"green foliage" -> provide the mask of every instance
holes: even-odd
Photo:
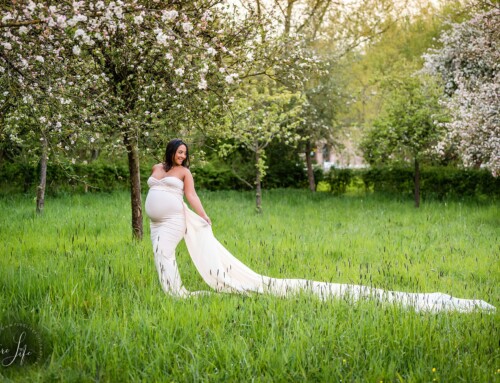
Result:
[[[373,167],[368,169],[332,169],[325,174],[321,190],[317,191],[330,191],[336,194],[342,194],[352,190],[361,190],[398,195],[411,196],[414,190],[414,169],[402,166]],[[423,167],[421,171],[421,191],[424,197],[429,198],[486,197],[500,198],[500,178],[493,177],[487,170],[465,169],[460,169],[449,167]]]
[[[240,92],[233,103],[231,113],[227,113],[224,128],[220,133],[221,141],[220,145],[221,153],[226,156],[239,148],[243,147],[254,153],[256,171],[261,179],[265,176],[268,166],[265,149],[273,142],[281,141],[288,145],[295,145],[299,138],[295,132],[301,120],[299,115],[304,101],[299,94],[293,93],[283,88],[273,89],[274,83],[262,82],[258,84],[249,84]]]
[[[440,91],[431,80],[424,81],[415,77],[392,78],[387,86],[391,89],[392,98],[385,111],[374,123],[373,127],[366,135],[361,145],[365,158],[370,164],[389,163],[396,161],[412,161],[416,158],[420,159],[425,156],[432,156],[432,149],[443,135],[443,129],[439,127],[440,111],[438,102]]]
[[[330,186],[330,191],[333,193],[338,195],[343,194],[347,191],[347,189],[354,179],[354,171],[351,169],[342,169],[332,168],[325,174],[325,180]]]
[[[405,166],[388,166],[365,169],[341,169],[333,168],[324,173],[320,167],[315,168],[315,177],[318,183],[317,191],[331,192],[338,195],[354,191],[369,191],[411,196],[413,189],[413,169]],[[49,165],[47,176],[48,193],[53,195],[62,192],[91,192],[120,190],[128,187],[128,167],[124,164],[102,163],[98,161],[86,165],[76,164],[66,168]],[[429,198],[438,198],[476,196],[500,197],[500,178],[495,178],[487,170],[461,169],[450,167],[424,167],[421,171],[421,185],[423,196]],[[270,166],[268,175],[264,179],[264,184],[268,189],[281,187],[306,188],[306,179],[305,170],[300,162],[296,162],[296,155],[283,145],[273,145],[273,149],[270,153]],[[249,189],[250,185],[234,172],[231,164],[213,159],[209,162],[192,168],[197,188],[209,190],[240,190]],[[21,163],[4,163],[0,168],[0,196],[16,192],[35,192],[38,176],[38,169],[29,164]],[[141,181],[146,191],[146,181],[150,174],[150,164],[144,164],[141,168]]]
[[[318,183],[324,180],[325,178],[325,173],[322,167],[320,166],[314,166],[313,169],[314,174],[314,178],[316,181]]]
[[[406,167],[374,167],[360,173],[365,187],[368,190],[372,190],[375,192],[379,192],[409,195],[413,194],[414,180],[414,169]],[[422,180],[425,175],[425,170],[421,169],[421,183],[423,184]],[[423,190],[423,185],[421,185],[421,190],[425,195],[425,190]]]
[[[387,79],[404,76],[421,69],[423,61],[422,56],[429,48],[436,46],[438,36],[448,26],[447,21],[460,21],[469,14],[474,12],[474,6],[457,1],[448,1],[439,8],[420,2],[412,11],[412,16],[394,18],[387,14],[384,32],[372,37],[363,49],[363,54],[356,50],[345,56],[342,68],[343,76],[347,82],[344,92],[352,96],[346,102],[347,106],[340,118],[346,126],[358,125],[368,127],[379,117],[381,111],[392,98],[391,92],[383,86]]]
[[[285,382],[291,381],[346,382],[424,382],[439,381],[496,382],[497,378],[499,314],[461,313],[425,314],[368,301],[353,305],[342,300],[321,301],[306,295],[288,299],[259,295],[213,294],[183,299],[166,296],[160,288],[150,241],[132,241],[126,207],[129,203],[128,192],[70,195],[47,200],[49,206],[42,217],[34,215],[31,198],[15,194],[0,199],[0,241],[2,248],[0,268],[0,324],[26,323],[38,331],[43,344],[42,359],[37,365],[16,370],[0,367],[1,382],[117,382],[156,381],[245,382],[253,380]],[[458,297],[484,299],[499,308],[500,302],[500,276],[493,266],[497,264],[498,204],[490,202],[427,202],[418,212],[408,203],[375,196],[335,198],[329,195],[293,190],[278,190],[265,193],[268,208],[258,217],[251,206],[253,192],[203,192],[199,193],[213,220],[214,233],[229,250],[256,271],[278,277],[300,277],[343,283],[361,283],[392,290],[415,292],[443,291]],[[177,256],[183,280],[190,290],[208,289],[195,270],[184,246],[179,246]]]
[[[285,144],[277,142],[269,145],[266,151],[268,160],[268,167],[266,176],[263,180],[263,188],[276,188],[289,187],[296,188],[300,187],[306,183],[307,177],[304,168],[304,164],[302,160],[298,155],[297,150]]]
[[[317,184],[316,189],[317,192],[331,192],[331,185],[327,182],[323,181],[319,181]]]
[[[58,192],[91,191],[111,191],[128,187],[129,172],[126,164],[117,164],[100,162],[96,161],[89,164],[75,164],[62,167],[49,163],[47,167],[47,194],[53,194]],[[39,174],[39,167],[20,162],[14,163],[5,163],[0,166],[0,183],[5,190],[29,192],[35,190],[38,184]],[[145,183],[150,174],[150,167],[144,165],[141,170],[141,178]]]
[[[65,166],[48,164],[47,177],[47,193],[53,195],[60,192],[103,191],[110,191],[128,187],[129,173],[128,168],[125,162],[104,162],[104,160],[99,160],[86,164],[79,163]],[[231,153],[226,160],[219,159],[214,153],[210,154],[208,161],[192,166],[191,170],[195,176],[196,189],[219,190],[240,190],[252,188],[255,175],[255,168],[253,163],[247,160],[251,153],[243,149]],[[306,181],[306,177],[302,162],[295,149],[280,143],[274,143],[269,146],[269,162],[268,173],[262,182],[266,188],[288,187],[300,188]],[[31,163],[21,162],[3,162],[0,168],[0,184],[3,192],[33,192],[38,184],[39,174],[39,168]],[[141,181],[144,187],[151,172],[151,162],[141,161]]]
[[[195,178],[196,188],[200,189],[215,190],[225,190],[230,189],[237,190],[249,188],[248,186],[237,177],[228,165],[227,165],[219,161],[217,162],[210,162],[202,166],[198,166],[192,169],[193,174]]]

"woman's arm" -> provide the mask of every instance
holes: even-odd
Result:
[[[207,215],[197,194],[195,190],[193,177],[189,169],[185,168],[184,181],[184,193],[190,205],[198,215],[205,219],[211,226],[211,220]]]

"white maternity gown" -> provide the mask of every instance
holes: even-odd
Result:
[[[187,298],[191,293],[184,288],[176,263],[175,248],[184,237],[190,255],[196,268],[206,283],[216,291],[245,293],[254,292],[285,296],[300,292],[311,292],[323,300],[338,297],[343,297],[355,301],[362,297],[378,299],[387,302],[392,302],[421,311],[453,311],[468,312],[476,310],[494,311],[495,307],[481,300],[472,300],[455,298],[443,293],[411,293],[390,291],[359,285],[330,283],[301,279],[282,279],[269,277],[256,273],[237,259],[214,237],[211,227],[205,220],[189,209],[183,201],[183,181],[176,177],[168,176],[160,180],[152,177],[148,178],[149,191],[145,202],[146,214],[150,217],[151,236],[156,266],[162,288],[166,293]]]

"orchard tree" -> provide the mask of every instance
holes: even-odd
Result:
[[[226,155],[241,147],[243,147],[253,153],[255,169],[256,210],[259,214],[262,210],[262,192],[261,183],[267,169],[265,149],[272,142],[277,140],[289,145],[295,144],[300,138],[295,131],[300,121],[299,117],[303,102],[298,94],[291,93],[285,89],[275,89],[265,84],[242,87],[238,96],[234,101],[230,112],[226,116],[226,122],[221,135],[223,142],[220,146],[222,155]]]
[[[241,76],[241,89],[233,94],[232,102],[224,105],[223,109],[226,113],[224,129],[219,135],[221,152],[227,155],[234,152],[240,146],[253,153],[255,164],[255,172],[256,206],[259,213],[262,208],[261,180],[265,176],[266,164],[265,149],[271,142],[280,140],[294,149],[297,145],[299,136],[295,133],[302,119],[300,113],[306,100],[298,90],[304,87],[310,76],[319,69],[319,58],[309,52],[302,36],[288,31],[283,32],[283,25],[276,21],[275,12],[269,8],[269,4],[258,0],[246,3],[248,7],[255,5],[257,19],[259,23],[258,34],[248,43],[255,48],[246,58],[253,60],[253,66]]]
[[[99,133],[106,138],[119,137],[119,142],[113,140],[111,145],[124,147],[128,158],[130,181],[133,236],[141,239],[143,234],[139,164],[139,146],[142,136],[155,136],[164,140],[162,133],[182,132],[188,122],[211,108],[206,96],[215,94],[223,101],[228,86],[232,86],[251,63],[251,53],[254,47],[246,42],[252,41],[253,26],[251,12],[246,18],[235,14],[236,10],[216,1],[165,2],[156,0],[96,1],[87,0],[54,4],[37,3],[27,0],[14,3],[8,7],[2,20],[3,65],[18,68],[31,59],[30,46],[41,46],[41,58],[44,62],[58,60],[67,73],[56,76],[47,73],[52,85],[46,91],[65,89],[73,95],[79,96],[85,123],[80,125],[80,136],[89,131]],[[165,129],[166,124],[176,127]]]
[[[30,164],[40,163],[40,176],[37,192],[36,212],[42,212],[44,207],[47,166],[50,157],[51,161],[64,164],[74,157],[76,149],[80,149],[90,142],[88,139],[92,132],[81,128],[82,124],[86,124],[85,110],[80,102],[83,88],[78,89],[72,85],[79,81],[80,77],[71,72],[61,52],[65,49],[61,44],[62,35],[54,33],[62,19],[49,20],[46,12],[54,11],[41,4],[16,2],[12,4],[2,6],[2,17],[0,27],[0,77],[3,87],[0,97],[0,135],[4,146],[1,150],[11,154],[18,152],[25,154]],[[18,13],[23,9],[23,15]]]
[[[265,1],[253,0],[260,4],[261,9],[273,22],[279,35],[286,41],[295,41],[295,46],[300,46],[300,50],[296,48],[284,50],[283,56],[278,56],[277,70],[270,74],[277,84],[283,85],[291,92],[300,92],[304,101],[301,116],[302,122],[297,131],[301,138],[299,144],[305,156],[310,191],[315,191],[314,175],[310,154],[315,143],[323,139],[332,144],[335,140],[334,125],[345,97],[341,91],[340,60],[349,52],[356,50],[385,31],[392,22],[397,8],[391,0],[375,0],[348,2],[337,2],[329,0],[277,0]],[[291,65],[281,65],[287,55],[296,55],[300,51],[300,56],[314,58],[314,65],[303,67],[301,72],[294,76],[290,76],[290,68],[303,65],[301,60],[293,60]],[[406,0],[397,5],[401,8],[405,8]]]
[[[444,124],[447,134],[437,147],[442,154],[450,150],[456,150],[461,157],[465,166],[477,167],[484,165],[497,177],[500,173],[500,74],[499,70],[500,56],[500,10],[496,7],[491,10],[474,16],[471,20],[458,24],[454,24],[450,30],[443,33],[440,38],[442,48],[430,50],[424,57],[425,61],[424,71],[439,76],[444,85],[443,105],[450,111],[450,119]]]
[[[366,135],[361,146],[364,153],[364,158],[371,164],[384,164],[394,162],[411,162],[414,166],[414,193],[415,207],[420,207],[420,165],[423,160],[433,156],[433,149],[442,137],[443,131],[438,121],[445,118],[441,113],[438,101],[440,89],[429,79],[425,80],[417,77],[408,77],[393,80],[390,85],[393,90],[389,103],[384,113],[374,122],[373,127]]]

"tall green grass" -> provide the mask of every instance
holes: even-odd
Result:
[[[154,264],[147,219],[144,242],[131,240],[129,197],[126,192],[110,194],[69,195],[47,200],[43,216],[34,215],[34,200],[21,195],[0,198],[0,326],[21,321],[39,332],[43,345],[43,358],[38,364],[18,368],[0,367],[0,381],[86,382],[245,381],[414,382],[492,382],[500,380],[499,313],[420,313],[366,300],[353,305],[341,300],[323,302],[306,295],[286,299],[254,295],[210,294],[182,300],[167,296],[161,290]],[[264,214],[254,214],[253,193],[229,192],[199,193],[213,222],[214,234],[232,253],[258,272],[277,277],[296,277],[335,282],[367,284],[387,289],[414,292],[444,292],[463,298],[480,298],[500,308],[499,236],[500,216],[497,202],[425,202],[419,210],[413,208],[411,200],[397,201],[375,195],[364,197],[337,197],[294,190],[275,190],[264,194]],[[190,262],[186,248],[182,243],[177,254],[184,282],[190,290],[208,290]]]

